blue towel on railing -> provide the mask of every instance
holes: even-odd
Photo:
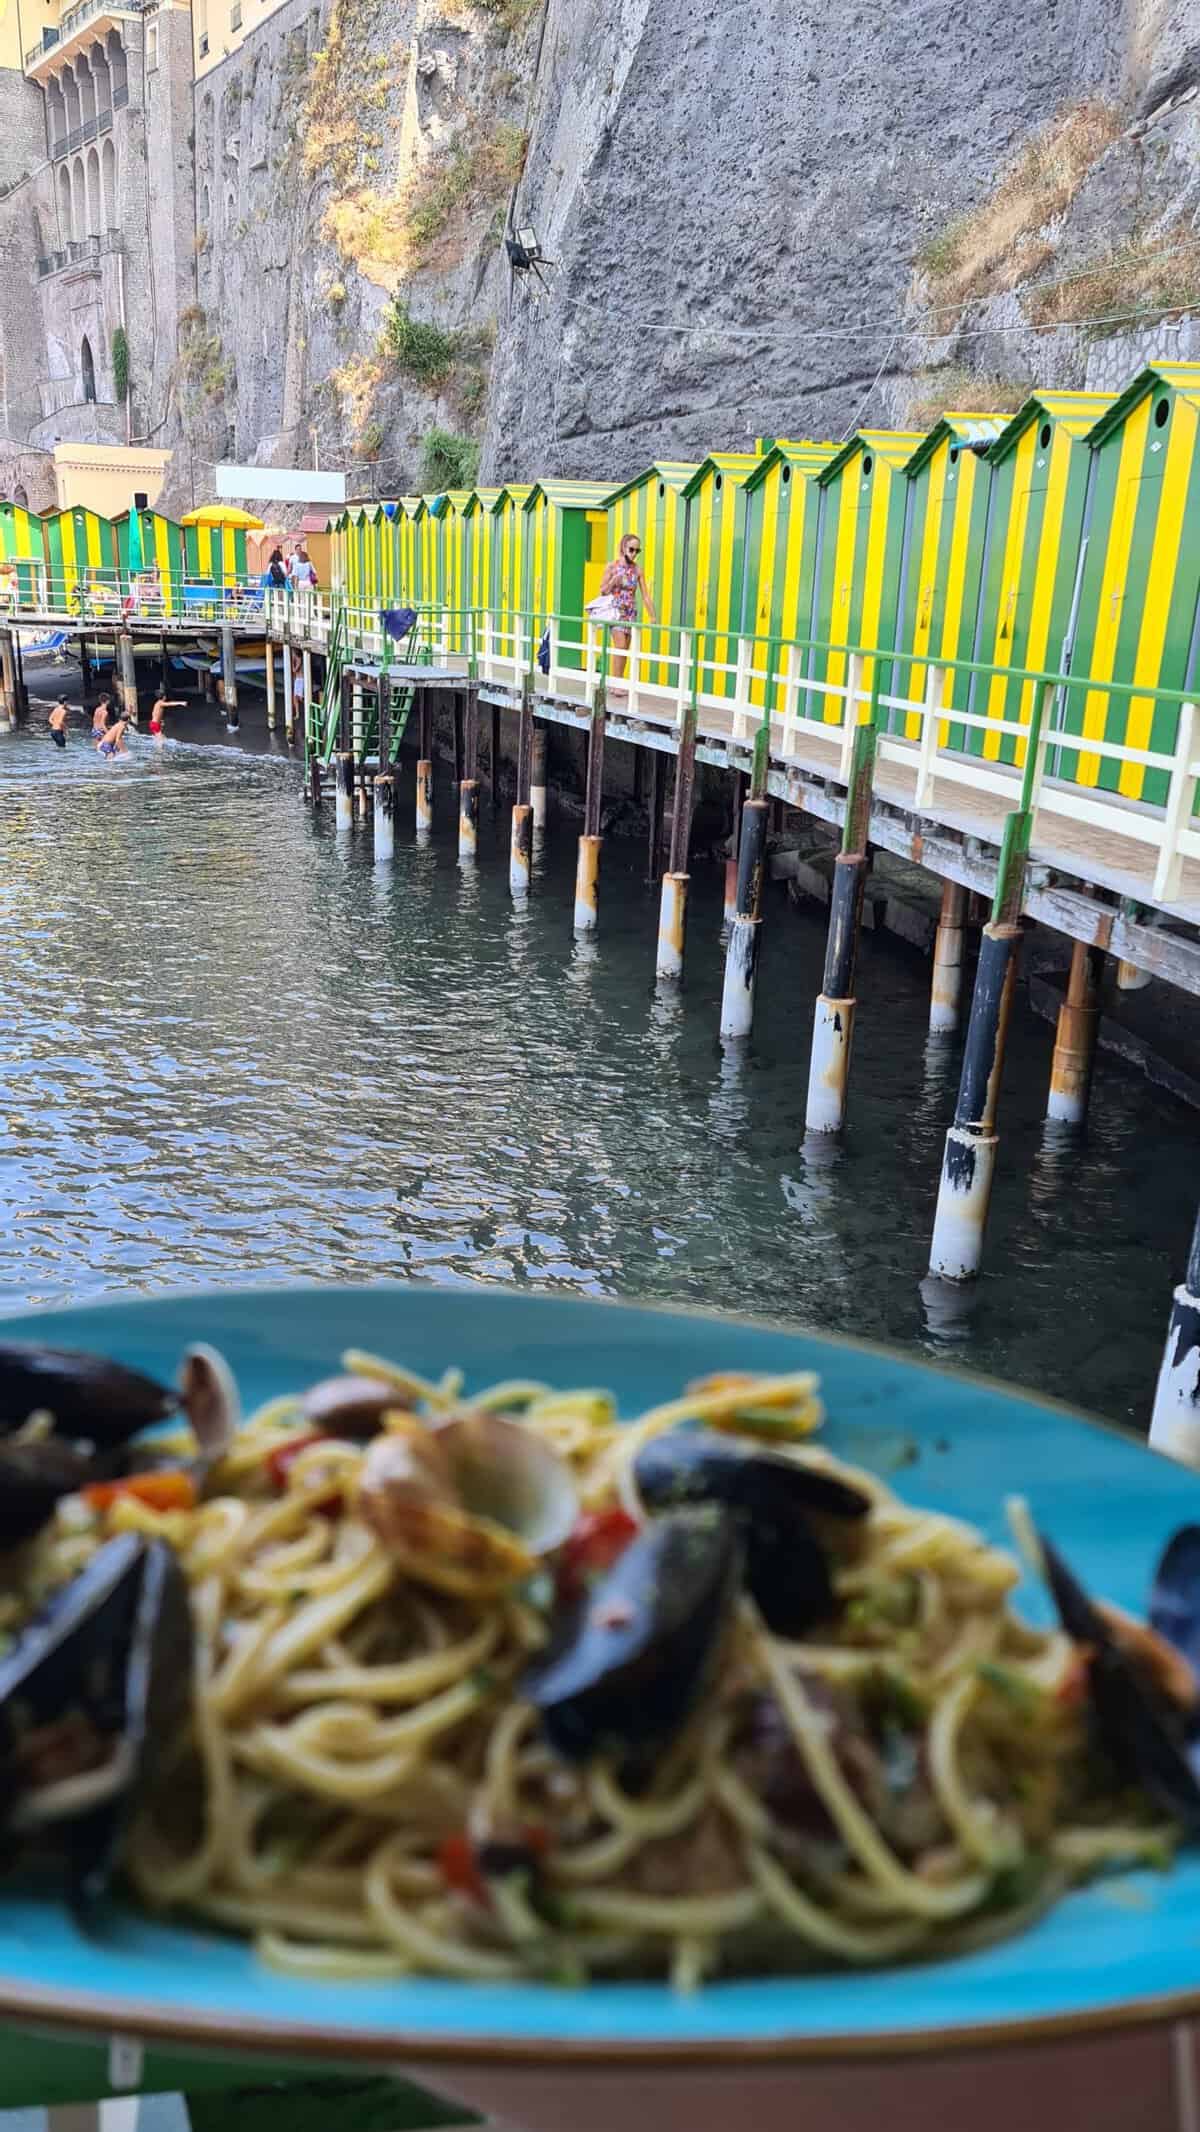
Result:
[[[382,610],[382,620],[384,631],[389,638],[398,642],[411,632],[417,620],[417,611],[407,607]]]

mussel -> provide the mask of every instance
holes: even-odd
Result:
[[[731,1618],[741,1565],[741,1550],[734,1520],[713,1505],[658,1518],[631,1543],[560,1628],[548,1651],[538,1658],[522,1680],[521,1693],[538,1708],[548,1741],[567,1759],[581,1760],[606,1747],[644,1749],[665,1741],[682,1726],[704,1690]]]
[[[0,1343],[0,1436],[17,1431],[36,1412],[50,1413],[55,1434],[109,1448],[167,1418],[180,1405],[179,1394],[140,1373],[98,1355],[64,1348]]]
[[[69,1882],[77,1900],[96,1900],[105,1890],[129,1809],[172,1745],[189,1707],[192,1675],[192,1625],[185,1578],[170,1548],[128,1533],[110,1540],[29,1625],[0,1664],[0,1770],[4,1828],[14,1846],[46,1841],[66,1857]]]
[[[52,1516],[58,1500],[92,1482],[117,1478],[156,1459],[153,1450],[132,1445],[130,1440],[182,1407],[198,1439],[201,1470],[224,1452],[241,1416],[236,1386],[225,1359],[212,1347],[194,1346],[182,1358],[178,1391],[97,1355],[61,1348],[0,1344],[0,1549],[16,1545],[33,1536]],[[37,1416],[46,1417],[43,1434],[25,1432]]]
[[[675,1429],[647,1441],[634,1462],[634,1481],[644,1506],[653,1513],[699,1503],[717,1503],[736,1518],[744,1550],[746,1584],[772,1632],[793,1638],[832,1616],[836,1607],[826,1549],[810,1521],[815,1517],[856,1523],[870,1511],[870,1497],[833,1474],[705,1429]]]
[[[397,1417],[397,1424],[368,1447],[359,1480],[358,1505],[361,1516],[409,1574],[436,1587],[467,1596],[486,1596],[520,1582],[568,1538],[578,1513],[577,1492],[567,1463],[540,1437],[520,1423],[487,1411],[461,1415],[433,1428],[414,1417]]]
[[[1064,1630],[1072,1641],[1087,1649],[1089,1693],[1097,1737],[1113,1767],[1124,1780],[1138,1785],[1157,1806],[1194,1832],[1200,1831],[1200,1684],[1189,1666],[1183,1674],[1183,1693],[1169,1692],[1164,1682],[1170,1675],[1153,1649],[1153,1638],[1161,1632],[1178,1651],[1185,1648],[1164,1624],[1178,1614],[1184,1599],[1175,1574],[1186,1560],[1182,1551],[1171,1558],[1176,1542],[1169,1544],[1156,1579],[1158,1621],[1150,1631],[1092,1600],[1053,1545],[1038,1534],[1047,1582]]]

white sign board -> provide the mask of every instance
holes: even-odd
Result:
[[[215,468],[217,497],[224,500],[244,499],[271,502],[295,502],[317,504],[340,504],[346,501],[346,477],[344,473],[297,469],[220,464]]]

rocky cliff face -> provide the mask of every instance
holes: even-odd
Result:
[[[654,456],[744,446],[757,435],[839,436],[860,422],[925,424],[945,405],[1015,406],[1031,383],[1120,383],[1145,353],[1195,353],[1190,299],[1200,299],[1200,8],[1189,0],[891,0],[886,8],[849,0],[504,0],[288,0],[194,90],[195,267],[156,288],[160,343],[176,351],[161,440],[181,439],[167,507],[191,501],[213,457],[353,467],[353,491],[380,494],[473,477],[472,439],[487,479],[535,473],[625,477]],[[502,240],[508,212],[535,227],[551,268],[548,289],[509,276]]]

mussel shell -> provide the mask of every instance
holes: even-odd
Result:
[[[101,1476],[97,1464],[90,1456],[61,1439],[52,1437],[38,1440],[21,1441],[0,1439],[0,1548],[15,1546],[34,1536],[50,1520],[60,1499]]]
[[[1194,1831],[1200,1830],[1200,1744],[1194,1716],[1169,1700],[1119,1646],[1110,1628],[1057,1550],[1039,1533],[1049,1587],[1063,1627],[1072,1640],[1090,1649],[1089,1691],[1098,1739],[1114,1768],[1124,1780],[1137,1784],[1156,1805]]]
[[[836,1605],[826,1552],[808,1520],[812,1514],[856,1522],[870,1510],[870,1498],[838,1476],[702,1429],[677,1429],[648,1440],[634,1462],[634,1481],[643,1503],[652,1513],[706,1501],[720,1505],[738,1518],[744,1548],[746,1584],[773,1633],[795,1638],[835,1613]]]
[[[309,1389],[297,1403],[309,1426],[330,1435],[355,1441],[366,1441],[378,1432],[387,1412],[406,1407],[405,1395],[395,1386],[382,1379],[344,1374],[320,1380]]]
[[[1148,1615],[1151,1626],[1180,1652],[1200,1681],[1200,1525],[1193,1524],[1179,1529],[1171,1538],[1158,1564],[1151,1593]]]
[[[108,1541],[79,1575],[57,1594],[0,1661],[0,1788],[9,1831],[22,1840],[52,1834],[67,1853],[72,1890],[80,1899],[95,1899],[107,1885],[114,1852],[131,1805],[172,1741],[189,1705],[192,1681],[192,1625],[185,1578],[171,1550],[162,1542],[127,1533]],[[22,1752],[33,1731],[76,1715],[94,1734],[96,1752],[80,1775],[39,1788],[31,1785]]]
[[[122,1443],[130,1436],[167,1418],[179,1405],[177,1393],[138,1372],[100,1356],[82,1351],[29,1344],[0,1343],[0,1436],[18,1430],[34,1412],[49,1411],[58,1435],[107,1447]]]
[[[663,1743],[684,1723],[702,1693],[730,1620],[742,1560],[735,1522],[715,1506],[656,1519],[630,1545],[566,1621],[547,1652],[527,1671],[520,1692],[538,1708],[548,1740],[566,1759],[581,1760],[606,1747],[639,1748]]]

